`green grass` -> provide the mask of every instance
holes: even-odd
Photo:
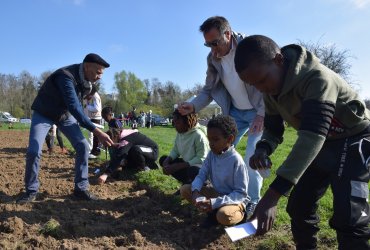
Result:
[[[52,218],[44,224],[39,231],[39,233],[46,235],[49,235],[53,237],[57,237],[60,236],[61,232],[61,230],[60,223],[54,219]]]
[[[0,123],[0,130],[12,130],[12,129],[17,130],[29,130],[30,126],[30,124],[25,124],[17,122],[12,124],[12,128],[10,129],[10,124],[8,123]]]

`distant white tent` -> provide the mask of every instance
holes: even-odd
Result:
[[[209,108],[214,108],[214,113],[216,117],[218,115],[221,114],[221,109],[219,105],[214,101],[213,101],[206,107]],[[195,97],[196,99],[196,95],[194,95],[190,97],[184,102],[191,102]],[[174,109],[177,109],[178,108],[178,104],[174,104]]]

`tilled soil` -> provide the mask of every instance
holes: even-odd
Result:
[[[199,222],[205,217],[187,205],[179,205],[173,196],[168,196],[138,185],[132,177],[123,175],[119,180],[110,182],[105,185],[94,185],[96,178],[92,172],[94,168],[99,166],[93,162],[90,167],[90,190],[102,199],[98,201],[79,201],[72,198],[74,171],[74,154],[60,154],[56,145],[56,153],[49,155],[45,146],[40,165],[40,194],[36,202],[30,204],[20,205],[14,203],[24,189],[25,155],[28,143],[28,131],[0,131],[0,249],[228,249],[232,248],[255,249],[256,239],[245,239],[241,247],[231,243],[223,228],[219,227],[205,230],[199,227]],[[54,226],[47,227],[47,222],[54,222]]]

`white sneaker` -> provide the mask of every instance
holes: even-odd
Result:
[[[98,157],[92,154],[89,154],[89,157],[87,158],[92,159],[96,159]]]

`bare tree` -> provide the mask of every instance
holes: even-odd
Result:
[[[40,75],[37,88],[40,89],[40,88],[44,83],[49,76],[54,72],[49,70],[47,71],[45,71]]]
[[[6,106],[5,104],[6,104],[5,98],[6,94],[7,86],[7,78],[5,74],[0,74],[0,111],[5,110]]]
[[[159,80],[158,78],[153,78],[151,81],[151,94],[149,104],[152,105],[159,105],[162,100],[163,92],[163,88],[162,84]]]
[[[198,94],[202,89],[203,87],[204,86],[199,83],[197,83],[192,89],[188,89],[183,92],[182,95],[182,100],[186,100],[191,97],[195,95],[199,95]]]
[[[28,72],[24,71],[19,75],[18,79],[20,82],[22,86],[20,103],[23,113],[22,115],[18,114],[21,116],[31,117],[31,106],[37,94],[37,78],[33,76]]]
[[[311,42],[306,42],[299,40],[299,44],[304,47],[309,51],[313,53],[320,59],[323,64],[329,68],[343,77],[352,87],[356,87],[357,85],[351,78],[350,70],[352,66],[349,62],[349,58],[354,58],[350,55],[348,50],[339,50],[335,44],[323,45],[319,40],[315,43]]]
[[[5,99],[7,108],[7,112],[8,111],[16,116],[18,115],[13,112],[18,108],[20,108],[21,93],[22,87],[21,83],[18,78],[18,77],[12,74],[8,75],[7,76],[7,86]]]

